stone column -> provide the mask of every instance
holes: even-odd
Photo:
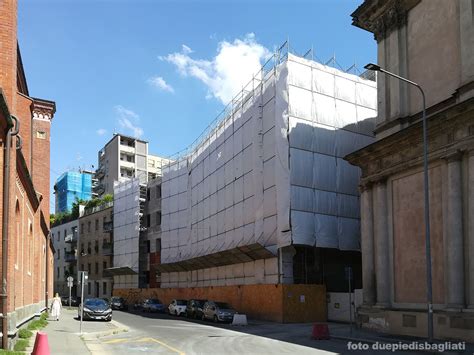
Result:
[[[464,264],[463,231],[462,191],[461,166],[461,154],[457,153],[446,157],[447,165],[447,214],[446,218],[447,224],[446,228],[447,234],[446,239],[446,261],[447,283],[447,303],[449,308],[460,308],[464,307]]]
[[[386,307],[390,305],[390,293],[389,250],[388,236],[387,213],[387,194],[386,179],[376,182],[374,189],[373,209],[374,231],[375,258],[376,276],[376,305],[382,307]]]
[[[468,230],[468,276],[469,288],[468,292],[469,296],[468,301],[468,308],[474,308],[474,150],[469,151],[468,168],[468,196],[467,194],[468,202],[468,211],[467,216]]]
[[[372,186],[368,185],[364,185],[360,187],[361,195],[361,241],[362,263],[363,298],[363,305],[371,305],[375,304],[375,290],[374,245],[373,222],[373,207]]]

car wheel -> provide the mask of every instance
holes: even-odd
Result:
[[[218,322],[218,318],[215,314],[213,318],[213,319],[216,324]]]
[[[175,316],[179,316],[178,312],[179,311],[175,310]]]

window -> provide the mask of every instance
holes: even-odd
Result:
[[[92,250],[91,247],[91,242],[88,242],[88,246],[87,253],[90,254],[91,254]]]
[[[150,240],[147,240],[146,243],[146,247],[147,253],[150,253]]]
[[[107,263],[105,260],[103,263],[103,270],[106,270],[107,268]]]
[[[161,198],[161,185],[158,185],[156,188],[156,197],[157,199]]]
[[[60,276],[60,269],[61,268],[57,267],[57,277],[59,280]]]
[[[84,232],[84,223],[81,223],[80,230],[80,234],[83,234]]]
[[[156,212],[156,226],[160,226],[161,224],[161,218],[162,216],[161,211],[157,211],[159,212]]]
[[[100,253],[99,252],[99,243],[96,239],[94,249],[96,254]]]
[[[103,295],[106,295],[107,293],[107,283],[105,282],[103,282]]]
[[[91,284],[92,283],[88,282],[88,293],[90,296],[91,292]]]
[[[81,255],[84,254],[84,245],[85,244],[81,243],[81,250],[80,248],[81,252]]]
[[[88,263],[88,269],[87,270],[90,275],[91,269],[91,265],[92,264]]]
[[[157,239],[156,240],[156,252],[160,252],[161,250],[161,239],[159,238]]]
[[[57,259],[60,260],[60,249],[58,249],[57,252],[58,252]]]
[[[91,231],[91,221],[88,221],[88,229],[87,230],[89,234]]]
[[[97,231],[99,228],[99,221],[97,218],[95,221],[95,230]]]
[[[37,131],[36,134],[37,138],[40,139],[46,139],[46,132],[42,131]]]
[[[98,274],[99,272],[99,265],[97,261],[95,264],[95,273]]]
[[[65,229],[64,232],[64,237],[63,237],[65,241],[67,234],[67,229]]]

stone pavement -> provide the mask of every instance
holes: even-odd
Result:
[[[126,331],[126,328],[116,321],[107,322],[99,321],[83,321],[83,332],[81,336],[80,331],[80,322],[77,318],[77,308],[67,309],[64,307],[59,321],[48,319],[49,324],[42,330],[47,333],[50,350],[51,354],[63,355],[106,354],[94,345],[94,341],[97,337],[115,333],[117,332]]]

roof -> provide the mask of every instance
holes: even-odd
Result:
[[[114,133],[113,136],[104,146],[105,147],[111,143],[116,137],[123,137],[129,139],[134,140],[145,143],[148,143],[148,141],[144,140],[134,137],[126,135],[119,133]]]

